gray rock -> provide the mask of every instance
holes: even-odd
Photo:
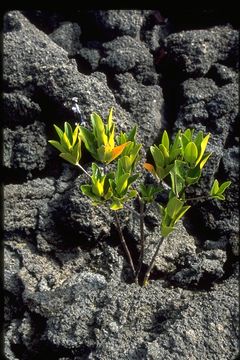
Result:
[[[192,75],[201,76],[207,73],[214,63],[219,62],[226,61],[234,50],[238,48],[238,32],[227,26],[225,27],[214,27],[208,30],[198,30],[184,31],[169,35],[166,40],[166,46],[168,54],[172,60],[176,65],[180,72],[186,73]]]
[[[12,31],[5,34],[4,39],[4,72],[3,77],[7,91],[21,89],[24,95],[32,97],[34,92],[34,94],[40,94],[39,101],[48,101],[48,107],[55,113],[65,114],[69,120],[70,115],[74,118],[71,99],[77,96],[83,116],[88,117],[94,111],[98,111],[105,117],[108,113],[110,107],[114,106],[122,120],[122,124],[118,124],[124,126],[127,114],[118,106],[112,93],[105,82],[99,81],[95,76],[86,76],[78,72],[75,60],[69,60],[67,52],[58,46],[46,35],[42,32],[38,30],[18,11],[13,11],[6,14],[6,20],[9,17],[18,21],[21,25],[20,31]],[[49,122],[48,118],[43,121]]]
[[[124,35],[128,35],[132,37],[140,37],[140,31],[144,18],[141,10],[131,10],[100,10],[94,11],[94,15],[96,22],[104,34],[108,38],[112,38],[118,36]]]
[[[200,355],[204,359],[231,359],[237,357],[237,349],[235,340],[238,329],[236,319],[233,315],[236,311],[237,303],[232,304],[231,299],[235,290],[236,280],[233,278],[219,285],[211,292],[195,294],[191,301],[191,305],[182,311],[178,311],[178,315],[173,322],[167,320],[165,324],[166,328],[165,332],[159,331],[159,338],[147,343],[147,351],[146,358],[155,359],[198,359]],[[228,323],[230,328],[225,325]]]
[[[216,64],[213,65],[211,69],[211,73],[212,79],[213,77],[216,82],[216,83],[220,85],[220,86],[225,85],[229,83],[237,82],[238,81],[237,76],[237,71],[236,73],[233,69],[221,64],[216,63]]]
[[[62,287],[53,291],[47,291],[32,293],[25,291],[24,298],[28,306],[31,310],[40,314],[45,317],[48,316],[46,334],[49,341],[56,346],[62,346],[66,348],[74,348],[84,343],[89,346],[94,344],[93,333],[95,316],[96,316],[97,305],[101,301],[102,295],[107,285],[104,276],[88,272],[84,272],[75,276]]]
[[[174,275],[170,276],[170,280],[176,284],[182,286],[190,285],[191,286],[202,286],[206,288],[211,286],[217,280],[221,279],[224,275],[224,266],[227,259],[226,252],[222,250],[219,249],[215,250],[203,251],[190,256],[185,254],[178,259],[176,259],[175,265],[177,270],[175,271]]]
[[[94,48],[89,48],[85,47],[78,51],[78,58],[79,58],[87,64],[91,71],[96,71],[98,68],[101,57],[100,52],[99,50]]]
[[[141,140],[145,147],[152,145],[159,133],[163,122],[163,99],[162,90],[158,85],[150,86],[146,86],[138,83],[130,73],[116,75],[115,77],[118,87],[115,96],[117,100],[121,105],[124,108],[129,112],[139,128],[138,132]]]
[[[23,169],[29,172],[33,170],[42,170],[45,168],[47,159],[48,159],[47,152],[47,143],[45,129],[45,125],[38,121],[33,122],[35,123],[25,126],[27,127],[18,126],[13,130],[6,128],[4,131],[4,164],[7,168],[18,169]]]
[[[4,225],[6,233],[19,234],[22,232],[28,235],[36,231],[38,222],[38,218],[40,210],[43,206],[47,199],[51,198],[55,190],[54,185],[54,180],[46,178],[44,179],[36,179],[27,182],[23,185],[17,184],[10,184],[5,186],[4,191],[5,208],[4,215]]]
[[[4,279],[5,289],[16,296],[20,295],[19,294],[19,280],[17,276],[18,273],[20,268],[20,257],[14,252],[10,249],[6,247],[4,251],[4,262],[5,266],[4,273]]]
[[[170,30],[168,26],[166,24],[162,25],[154,25],[152,29],[148,30],[145,31],[144,36],[144,40],[146,44],[149,48],[151,52],[157,52],[155,51],[159,49],[159,47],[163,47],[164,43],[164,39],[170,34]]]
[[[194,189],[197,196],[203,193],[203,189],[209,190],[215,178],[226,180],[230,180],[234,183],[227,191],[227,195],[226,202],[213,201],[193,204],[193,209],[203,220],[204,225],[215,233],[215,237],[227,235],[227,238],[236,239],[236,234],[238,230],[237,220],[239,215],[236,210],[238,207],[235,201],[237,192],[236,185],[239,174],[237,170],[238,157],[236,149],[225,152],[226,141],[234,142],[233,135],[233,130],[236,126],[237,112],[237,96],[238,92],[236,83],[230,83],[219,87],[210,79],[199,78],[186,80],[181,87],[182,104],[180,107],[175,125],[175,129],[184,129],[188,127],[194,127],[197,131],[202,129],[205,133],[210,132],[212,133],[207,150],[213,153],[205,168],[204,175],[199,185]],[[223,163],[228,164],[225,170],[223,170]],[[232,153],[231,160],[227,154]],[[228,160],[224,160],[225,155]]]
[[[81,176],[75,180],[72,188],[63,195],[61,202],[62,210],[56,221],[65,231],[74,234],[78,240],[79,244],[92,246],[102,238],[109,236],[110,232],[111,217],[109,209],[100,207],[92,206],[91,201],[88,197],[82,194],[80,189],[80,185],[89,182],[86,176]]]
[[[3,101],[4,121],[4,125],[9,125],[12,127],[18,125],[25,125],[30,123],[37,119],[41,112],[41,109],[39,105],[30,99],[18,92],[11,93],[3,93]]]
[[[78,53],[82,46],[80,42],[81,30],[80,26],[76,23],[67,22],[63,22],[59,27],[52,32],[49,36],[54,42],[68,52],[69,56],[74,56]]]
[[[154,71],[153,58],[148,49],[143,42],[134,39],[129,36],[124,36],[116,38],[112,41],[103,44],[103,48],[105,49],[105,57],[101,58],[100,64],[103,65],[106,70],[116,73],[132,72],[136,76],[140,77],[145,81],[141,81],[146,83],[149,76],[149,72],[151,75]]]
[[[90,359],[113,359],[118,358],[122,360],[136,359],[141,355],[143,359],[187,358],[191,353],[195,360],[202,353],[206,359],[214,359],[223,355],[227,359],[237,352],[237,321],[238,305],[235,296],[237,289],[237,280],[236,276],[218,285],[210,292],[201,292],[194,295],[188,291],[176,288],[163,288],[161,282],[151,283],[148,287],[142,288],[114,281],[107,283],[103,276],[89,272],[83,272],[65,283],[63,287],[55,290],[32,293],[25,291],[24,300],[31,312],[39,314],[46,318],[47,324],[45,331],[45,335],[50,343],[56,346],[61,346],[65,349],[72,349],[74,355],[79,346],[84,344],[91,354]],[[210,352],[214,346],[214,355]]]

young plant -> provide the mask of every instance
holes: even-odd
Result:
[[[123,151],[129,142],[122,143],[121,145],[115,147],[115,141],[114,137],[115,131],[115,125],[112,119],[113,112],[113,108],[111,108],[108,117],[107,123],[105,126],[102,119],[97,113],[92,113],[91,115],[92,131],[80,125],[80,136],[86,148],[95,160],[105,164],[108,164],[118,157]]]
[[[136,171],[136,165],[140,159],[140,150],[142,145],[136,142],[136,126],[128,133],[121,132],[115,139],[115,124],[113,120],[113,108],[110,108],[106,126],[99,115],[94,112],[91,116],[92,130],[77,124],[74,131],[69,123],[64,122],[64,131],[54,125],[60,141],[50,140],[50,144],[60,151],[60,156],[65,160],[81,168],[88,176],[90,183],[81,185],[81,192],[90,198],[94,206],[104,206],[113,211],[119,236],[132,270],[135,282],[138,283],[144,257],[145,238],[144,233],[144,208],[155,201],[157,194],[164,190],[168,192],[168,199],[163,203],[158,202],[160,222],[160,233],[159,240],[144,277],[143,284],[147,284],[157,256],[164,239],[173,232],[178,221],[183,217],[190,207],[187,202],[191,200],[203,199],[202,197],[187,199],[186,194],[187,188],[197,183],[202,175],[202,170],[212,153],[205,152],[211,133],[205,135],[201,130],[195,136],[194,129],[187,129],[183,133],[180,129],[171,143],[166,129],[163,133],[160,144],[151,146],[150,151],[153,158],[153,164],[144,163],[143,167],[151,173],[157,181],[159,185],[147,184],[141,184],[137,189],[135,183],[142,174]],[[140,220],[140,235],[141,247],[138,264],[136,269],[122,232],[118,212],[125,207],[129,209],[127,203],[134,199],[138,198],[140,210],[137,214]],[[94,159],[103,164],[102,167],[93,161],[91,176],[79,163],[81,156],[81,140]],[[215,179],[207,198],[225,200],[224,193],[231,183],[227,181],[219,185],[219,181]],[[112,163],[109,170],[107,166]],[[130,208],[135,215],[135,210]]]

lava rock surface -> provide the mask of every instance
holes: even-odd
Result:
[[[238,32],[229,22],[204,28],[175,29],[173,23],[156,10],[85,10],[62,13],[39,10],[14,11],[5,12],[3,31],[3,126],[4,150],[3,154],[4,206],[4,308],[5,358],[10,360],[53,359],[132,360],[136,359],[167,360],[182,359],[231,360],[237,357],[239,343],[238,304],[239,276],[237,263],[239,223],[238,203],[239,191],[239,139],[237,134],[238,100]],[[138,124],[138,138],[145,146],[141,154],[144,160],[147,155],[146,149],[157,140],[165,127],[172,136],[177,130],[189,127],[212,133],[208,148],[213,154],[205,170],[202,182],[195,190],[195,195],[201,195],[202,188],[208,189],[214,178],[231,180],[232,184],[227,193],[226,202],[208,201],[192,202],[189,213],[172,234],[163,243],[147,287],[142,287],[133,283],[129,266],[121,246],[112,214],[91,204],[81,193],[78,187],[87,180],[82,171],[60,160],[56,151],[46,141],[54,137],[53,124],[62,125],[64,121],[78,121],[72,107],[72,97],[77,97],[84,121],[88,121],[93,110],[106,119],[110,107],[115,107],[116,129],[125,131]],[[143,261],[143,271],[147,267],[159,238],[159,210],[153,206],[145,217],[146,249]],[[120,212],[124,235],[136,262],[138,257],[140,235],[138,218],[126,209]],[[90,160],[84,155],[84,167],[89,170]],[[138,211],[137,204],[133,203],[134,209]]]

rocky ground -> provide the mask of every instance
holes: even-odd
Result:
[[[159,10],[112,10],[78,11],[73,14],[32,10],[7,12],[4,19],[3,52],[4,219],[5,246],[4,254],[5,322],[5,359],[58,359],[131,360],[136,359],[163,360],[231,360],[238,357],[238,268],[237,264],[239,223],[238,202],[239,160],[237,126],[238,104],[238,32],[232,23],[211,24],[184,29],[164,17]],[[232,180],[225,203],[216,201],[195,203],[185,220],[163,245],[149,285],[143,288],[130,282],[129,268],[121,248],[111,215],[91,207],[89,202],[78,190],[83,177],[79,171],[59,159],[56,151],[48,145],[47,140],[54,137],[53,122],[61,126],[64,121],[75,121],[71,99],[77,96],[84,119],[88,119],[91,112],[96,111],[106,118],[109,108],[114,105],[118,129],[126,129],[138,123],[140,140],[147,146],[152,145],[165,127],[172,135],[179,129],[190,127],[212,133],[209,147],[214,153],[205,172],[202,184],[208,188],[214,177]],[[146,219],[147,245],[145,265],[159,237],[154,208]],[[132,249],[138,252],[136,242],[139,236],[136,220],[126,211],[124,231]],[[89,166],[89,160],[85,159],[85,167]]]

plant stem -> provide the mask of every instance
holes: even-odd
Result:
[[[80,168],[87,176],[91,178],[90,174],[78,163],[75,165]]]
[[[140,273],[142,267],[144,255],[144,244],[145,240],[144,235],[144,204],[141,199],[139,195],[138,198],[140,206],[140,234],[141,248],[140,253],[138,270],[137,271],[135,280],[136,282],[138,281],[138,277]]]
[[[152,258],[149,266],[145,275],[143,283],[144,286],[147,285],[150,274],[153,267],[155,263],[156,258],[158,254],[161,244],[163,243],[164,237],[161,236],[157,247],[155,252]]]
[[[202,196],[196,197],[188,198],[184,201],[200,200],[208,199],[210,196],[211,195],[204,195],[206,196]]]
[[[129,210],[135,215],[139,218],[140,218],[140,215],[136,210],[129,206],[125,203],[124,206]]]
[[[114,211],[115,221],[116,219],[117,228],[120,238],[121,242],[126,254],[130,265],[133,273],[135,279],[136,273],[136,272],[131,255],[124,238],[121,228],[119,218],[117,212],[118,211]]]

